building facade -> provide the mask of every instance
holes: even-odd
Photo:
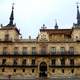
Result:
[[[24,39],[19,36],[21,35],[19,30],[13,22],[14,18],[13,11],[14,8],[12,6],[12,11],[11,13],[10,20],[9,24],[5,26],[1,25],[0,32],[0,79],[14,79],[12,80],[19,79],[29,79],[48,78],[53,80],[53,78],[67,78],[80,77],[80,18],[79,7],[77,4],[77,23],[73,25],[71,29],[59,29],[57,23],[56,24],[54,29],[47,29],[44,24],[43,26],[40,30],[40,34],[34,39],[32,39],[29,35],[29,39]]]

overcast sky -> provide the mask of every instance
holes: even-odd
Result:
[[[71,28],[73,25],[73,23],[76,23],[76,2],[80,0],[0,0],[0,24],[7,25],[9,23],[9,19],[11,12],[12,3],[14,2],[15,3],[14,8],[14,23],[16,23],[16,26],[20,29],[21,35],[22,33],[23,38],[28,38],[29,34],[30,36],[31,34],[32,38],[36,38],[37,34],[38,36],[39,30],[43,24],[45,24],[47,28],[54,28],[55,22],[55,20],[56,18],[59,28]]]

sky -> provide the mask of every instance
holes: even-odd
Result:
[[[28,38],[30,35],[32,38],[36,38],[39,33],[40,33],[39,31],[43,25],[44,23],[46,27],[50,29],[54,29],[55,21],[56,19],[58,24],[58,25],[60,29],[63,28],[71,28],[73,25],[73,23],[76,23],[76,14],[77,16],[76,2],[79,2],[79,0],[0,0],[0,24],[7,25],[9,23],[9,19],[11,12],[12,7],[12,3],[15,3],[14,8],[14,23],[16,23],[17,28],[21,30],[20,31],[22,35],[23,38]]]

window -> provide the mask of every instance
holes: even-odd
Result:
[[[56,48],[55,47],[51,47],[51,52],[50,50],[51,54],[55,54],[56,52]]]
[[[74,54],[74,47],[70,47],[69,50],[69,54]]]
[[[6,59],[3,59],[2,61],[2,65],[5,65],[6,61]]]
[[[41,53],[42,55],[46,54],[46,49],[45,48],[41,48],[40,54]]]
[[[23,47],[22,54],[25,55],[27,54],[27,47]]]
[[[23,69],[23,72],[25,72],[25,69]]]
[[[22,64],[22,65],[26,65],[26,59],[23,59]]]
[[[17,59],[14,59],[13,65],[17,65]]]
[[[62,73],[64,73],[64,69],[62,69]]]
[[[7,52],[8,54],[7,47],[3,47],[3,54],[7,54]]]
[[[73,70],[72,68],[71,73],[74,73],[74,69]]]
[[[17,55],[18,53],[18,47],[15,47],[14,50],[14,54]]]
[[[16,69],[14,69],[14,72],[16,72]]]
[[[36,54],[36,47],[32,47],[32,55]]]
[[[32,59],[32,65],[35,65],[35,59]]]
[[[73,66],[74,66],[74,59],[70,59],[70,65]]]
[[[2,72],[5,72],[5,69],[3,67]]]
[[[55,73],[55,69],[53,69],[52,72]]]
[[[62,46],[61,48],[60,51],[61,49],[61,54],[64,54],[65,50],[64,46],[63,48]]]
[[[34,69],[32,69],[32,73],[34,73]]]
[[[9,34],[6,34],[5,37],[5,41],[8,41],[9,39]]]
[[[54,65],[56,64],[56,60],[54,59],[52,59],[51,64]]]
[[[61,65],[64,66],[65,66],[65,59],[63,57],[61,60]]]

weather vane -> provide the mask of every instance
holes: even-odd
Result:
[[[12,3],[12,9],[14,9],[14,4],[16,3]]]
[[[77,5],[80,4],[79,2],[76,2]]]

